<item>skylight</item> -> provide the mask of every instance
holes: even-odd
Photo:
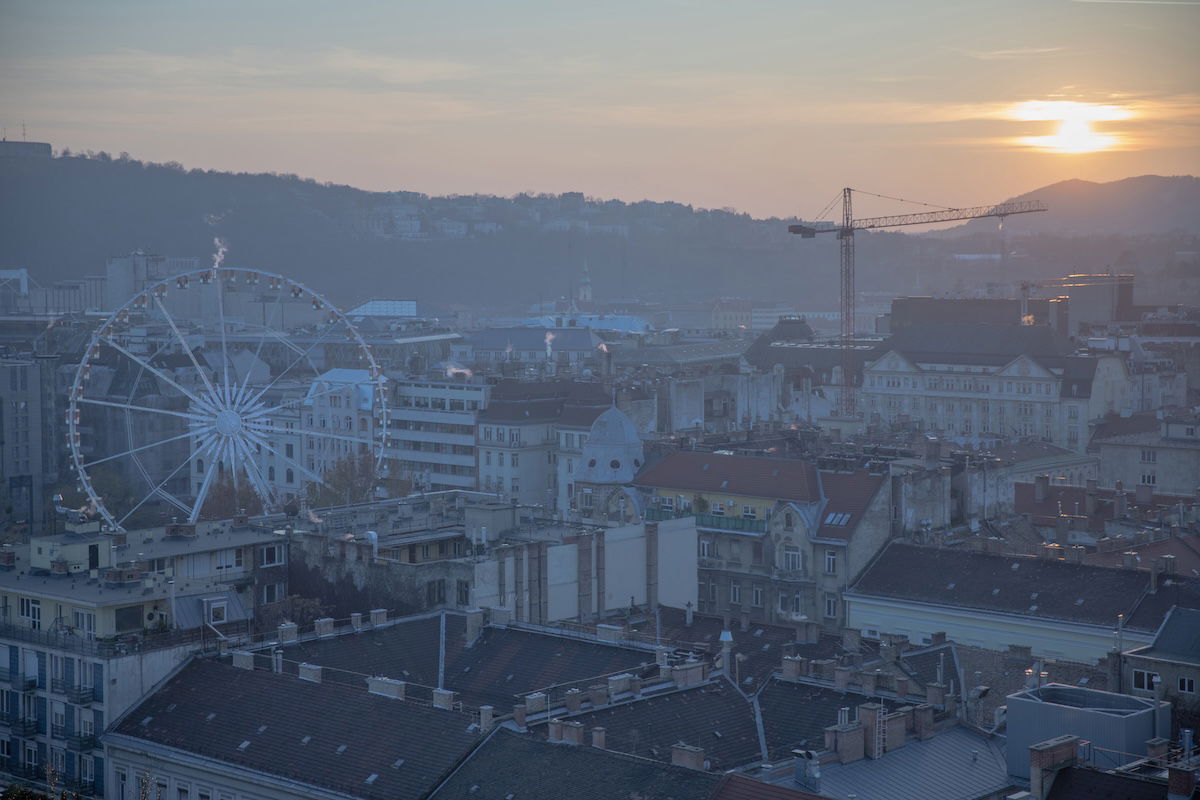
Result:
[[[831,512],[825,519],[824,524],[834,526],[843,526],[847,525],[852,515],[850,513],[840,512]]]

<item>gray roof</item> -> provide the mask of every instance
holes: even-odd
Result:
[[[573,327],[554,328],[534,327],[511,327],[509,328],[489,328],[470,334],[466,339],[466,343],[476,350],[502,351],[511,346],[514,351],[534,351],[544,353],[546,345],[546,335],[551,332],[554,337],[551,342],[552,351],[594,351],[602,340],[592,329]]]
[[[1028,355],[1048,365],[1061,366],[1061,360],[1072,352],[1073,348],[1069,340],[1049,327],[1041,325],[1028,326],[1012,324],[941,323],[937,324],[914,325],[901,329],[880,346],[877,354],[881,356],[889,351],[897,351],[916,361],[944,363],[984,363],[1002,365],[1021,355]]]
[[[821,794],[837,800],[845,800],[853,795],[859,798],[887,798],[891,800],[968,800],[988,796],[1011,786],[1002,739],[980,736],[961,727],[952,727],[925,741],[908,740],[902,747],[886,753],[881,759],[863,759],[845,764],[833,762],[821,766]],[[787,786],[794,779],[789,775],[776,781]]]
[[[1153,642],[1149,647],[1137,651],[1138,655],[1200,665],[1200,609],[1177,607],[1172,608],[1168,613]]]

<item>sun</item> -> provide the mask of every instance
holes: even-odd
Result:
[[[1070,101],[1026,101],[1009,107],[1005,113],[1006,117],[1014,120],[1057,122],[1058,126],[1053,134],[1047,135],[1018,137],[1015,141],[1019,145],[1044,152],[1066,154],[1078,154],[1100,152],[1116,149],[1122,144],[1120,133],[1096,131],[1094,123],[1131,119],[1133,115],[1129,108],[1108,104],[1098,104]]]

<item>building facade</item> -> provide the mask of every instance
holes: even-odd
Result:
[[[392,400],[389,406],[389,432],[386,454],[390,476],[411,481],[414,487],[427,491],[455,489],[477,489],[479,480],[476,429],[477,417],[487,405],[491,388],[485,384],[453,381],[395,380],[390,386]]]

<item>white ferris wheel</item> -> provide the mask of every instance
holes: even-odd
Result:
[[[67,424],[71,464],[91,509],[114,531],[130,525],[199,520],[215,514],[210,504],[216,491],[230,491],[242,506],[249,496],[263,512],[276,511],[311,487],[325,485],[325,467],[340,458],[353,458],[382,473],[387,416],[385,379],[365,340],[343,313],[321,295],[281,275],[258,270],[225,268],[218,265],[151,281],[98,326],[75,373],[69,393]],[[337,413],[316,414],[321,424],[313,424],[313,413],[337,404]]]

